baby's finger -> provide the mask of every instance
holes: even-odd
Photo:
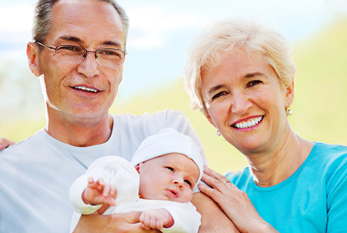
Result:
[[[107,197],[109,194],[111,190],[111,188],[109,184],[106,184],[104,185],[103,196]]]
[[[88,180],[88,187],[93,189],[97,189],[97,187],[98,189],[97,184],[92,177],[89,177]]]
[[[147,217],[143,212],[140,216],[139,221],[143,224],[143,228],[147,230],[150,230],[149,221]]]
[[[110,191],[110,195],[114,198],[116,198],[117,194],[117,188],[115,184],[111,184],[110,186],[111,190]]]
[[[100,190],[100,191],[104,189],[104,187],[105,183],[103,178],[99,178],[96,182],[97,187],[98,185],[98,190]]]
[[[88,183],[90,184],[94,183],[94,179],[91,177],[88,178]]]
[[[98,184],[103,186],[105,183],[103,178],[99,178],[97,181]]]

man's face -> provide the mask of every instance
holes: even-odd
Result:
[[[101,66],[97,63],[94,53],[88,53],[85,59],[79,64],[71,64],[66,62],[68,58],[54,52],[54,50],[44,48],[39,54],[37,63],[38,75],[43,75],[46,92],[46,99],[49,116],[79,120],[84,119],[97,119],[104,118],[113,102],[122,78],[123,65],[121,64],[115,68]],[[120,17],[112,5],[104,2],[94,0],[74,1],[62,0],[54,5],[52,13],[52,30],[43,43],[49,46],[55,47],[61,45],[70,45],[82,47],[89,51],[93,51],[103,48],[111,48],[124,50],[123,29]]]

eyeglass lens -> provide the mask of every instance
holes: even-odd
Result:
[[[78,64],[82,62],[85,58],[86,57],[88,52],[91,53],[95,53],[95,57],[97,62],[100,66],[103,66],[116,69],[116,68],[124,62],[124,54],[121,50],[111,49],[100,49],[96,51],[88,51],[85,49],[81,47],[73,46],[69,46],[61,45],[63,46],[58,46],[55,51],[57,55],[60,55],[65,63],[74,64]]]

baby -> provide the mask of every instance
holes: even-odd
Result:
[[[146,229],[156,229],[162,232],[185,232],[189,233],[198,232],[201,216],[190,202],[193,194],[193,190],[200,180],[203,172],[203,161],[198,148],[191,138],[171,128],[165,128],[160,133],[148,137],[143,141],[134,155],[131,163],[118,156],[109,156],[98,159],[92,163],[85,174],[77,179],[70,188],[70,199],[75,211],[71,226],[71,232],[75,227],[81,214],[106,214],[121,213],[133,211],[142,211],[140,221]]]

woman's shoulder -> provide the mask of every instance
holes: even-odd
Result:
[[[340,160],[347,160],[347,146],[343,145],[334,144],[330,144],[318,142],[316,142],[311,152],[312,157],[318,158],[321,160],[329,161]]]
[[[314,147],[310,155],[311,159],[307,166],[314,170],[320,171],[319,173],[323,175],[326,179],[331,181],[337,179],[341,178],[346,177],[347,173],[347,146],[334,144],[330,144],[318,142],[316,142]]]
[[[244,185],[250,181],[252,181],[252,175],[250,172],[249,167],[246,167],[240,171],[230,171],[225,174],[226,178],[232,183],[239,187],[242,183]]]

